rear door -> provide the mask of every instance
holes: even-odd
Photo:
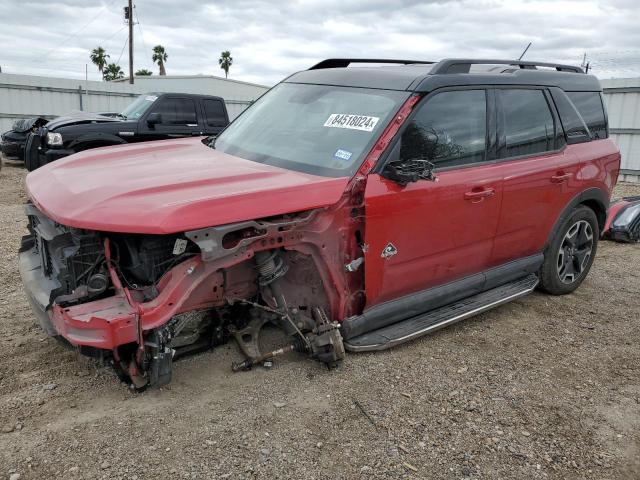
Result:
[[[503,200],[492,260],[493,266],[538,253],[543,249],[551,228],[564,206],[563,192],[571,182],[574,174],[575,158],[565,147],[564,135],[549,92],[541,88],[498,88],[496,92],[498,111],[498,157],[504,176]]]
[[[365,194],[366,231],[365,278],[367,308],[382,302],[439,285],[485,270],[489,264],[499,216],[502,193],[501,167],[491,162],[494,133],[494,121],[491,95],[478,87],[433,93],[423,100],[405,126],[393,151],[402,159],[419,158],[427,159],[436,165],[437,181],[420,180],[402,187],[378,174],[369,174]]]
[[[226,108],[224,102],[220,99],[203,99],[202,102],[204,114],[204,126],[206,135],[216,135],[224,129],[228,123],[228,118]]]

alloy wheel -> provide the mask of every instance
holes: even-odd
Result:
[[[570,227],[564,237],[559,249],[557,263],[557,272],[560,279],[563,283],[570,284],[577,280],[588,267],[593,247],[593,230],[590,224],[585,220],[579,220]]]

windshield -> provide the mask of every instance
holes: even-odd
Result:
[[[127,119],[139,119],[158,98],[156,95],[148,94],[144,94],[146,95],[141,95],[122,111],[119,115]]]
[[[282,83],[263,96],[236,120],[216,139],[214,148],[245,159],[312,174],[333,177],[350,176],[356,171],[363,159],[400,105],[409,96],[407,92],[306,84]]]

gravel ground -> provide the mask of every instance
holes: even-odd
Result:
[[[603,479],[640,478],[640,314],[640,246],[601,242],[593,271],[578,291],[564,298],[534,294],[394,350],[372,354],[349,355],[341,369],[329,372],[317,363],[292,356],[278,361],[272,369],[231,374],[230,363],[240,357],[234,344],[175,363],[173,383],[167,388],[133,395],[110,372],[58,345],[35,326],[17,274],[16,253],[24,229],[22,185],[25,171],[6,161],[0,179],[0,478],[76,478],[284,478],[307,479],[365,478]],[[640,194],[640,186],[620,185],[615,194]]]

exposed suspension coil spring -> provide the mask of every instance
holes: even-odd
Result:
[[[286,274],[288,270],[288,266],[284,262],[284,261],[276,250],[268,252],[258,252],[256,255],[256,263],[258,271],[260,275],[259,280],[259,284],[262,286],[266,286],[272,283]]]

